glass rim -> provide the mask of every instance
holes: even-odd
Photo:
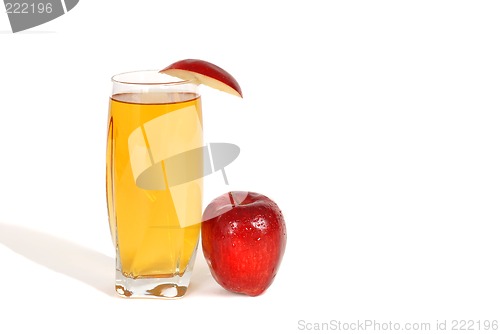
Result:
[[[116,74],[111,77],[111,81],[114,83],[128,85],[141,85],[145,86],[168,85],[175,85],[196,84],[195,79],[182,79],[178,78],[162,73],[158,70],[136,70],[134,71],[129,71]],[[147,80],[131,79],[127,80],[123,79],[119,79],[120,76],[129,76],[138,75],[142,73],[155,74],[160,78],[160,76],[164,76],[166,80],[156,80],[158,81],[151,80]],[[177,79],[177,81],[173,80]]]

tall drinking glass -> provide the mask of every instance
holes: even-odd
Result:
[[[123,297],[145,297],[180,298],[186,293],[195,259],[199,239],[202,210],[202,181],[203,169],[203,139],[201,103],[197,84],[187,81],[179,81],[157,71],[139,71],[115,75],[112,79],[112,91],[109,107],[107,145],[106,188],[110,229],[116,250],[116,292]]]

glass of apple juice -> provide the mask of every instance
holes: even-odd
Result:
[[[203,150],[196,149],[203,146],[202,114],[200,97],[197,84],[189,81],[183,81],[155,71],[135,71],[112,76],[112,91],[109,104],[106,169],[106,191],[110,229],[116,252],[116,271],[115,290],[122,297],[180,298],[186,293],[192,272],[199,240],[202,211],[202,198],[203,190],[202,177],[194,178],[189,176],[203,175]]]

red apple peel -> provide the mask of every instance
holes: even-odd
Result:
[[[159,72],[166,74],[185,80],[194,80],[194,81],[225,92],[239,97],[243,96],[241,88],[235,78],[229,73],[227,71],[216,65],[206,61],[197,59],[185,59],[176,62],[168,66]]]

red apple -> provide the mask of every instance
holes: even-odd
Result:
[[[259,193],[232,191],[213,200],[204,211],[201,231],[202,249],[213,277],[221,286],[227,290],[252,296],[260,295],[271,285],[278,271],[285,249],[287,236],[284,218],[277,204],[267,197]]]
[[[197,59],[185,59],[173,63],[159,72],[163,73],[186,80],[194,80],[200,83],[236,96],[242,97],[242,91],[237,81],[233,76],[223,69],[209,62]]]

